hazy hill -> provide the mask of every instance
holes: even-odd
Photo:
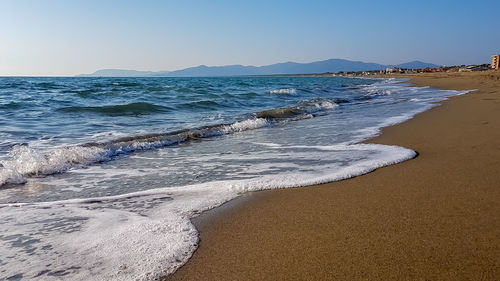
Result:
[[[77,76],[84,77],[189,77],[212,76],[231,76],[254,75],[291,74],[307,74],[344,71],[347,72],[353,71],[382,70],[388,67],[395,67],[392,65],[386,65],[341,59],[330,59],[328,60],[306,63],[286,62],[257,67],[257,66],[230,65],[224,66],[210,66],[202,65],[174,71],[158,71],[160,72],[111,69],[107,69],[99,70],[91,74],[83,74]],[[403,68],[413,68],[438,67],[438,65],[417,61],[404,63],[394,66]]]
[[[385,69],[387,66],[374,63],[368,63],[357,61],[353,61],[341,59],[332,59],[309,63],[299,63],[293,62],[279,63],[260,67],[252,66],[235,65],[223,66],[207,66],[203,65],[170,72],[165,76],[174,77],[199,76],[219,76],[242,75],[261,75],[284,74],[306,74],[343,71],[355,71],[372,70]]]
[[[91,74],[82,74],[77,76],[82,77],[148,77],[157,75],[160,72],[144,71],[131,70],[117,69],[103,69],[95,72]],[[161,72],[164,74],[168,73],[166,70],[165,72]]]
[[[439,65],[431,64],[432,63],[427,63],[416,60],[414,61],[413,61],[396,65],[396,67],[410,69],[420,69],[429,67],[432,68],[436,68],[440,67]]]

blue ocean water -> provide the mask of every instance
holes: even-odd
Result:
[[[381,127],[401,122],[433,106],[435,102],[462,92],[413,87],[396,79],[371,79],[328,77],[247,77],[191,78],[11,78],[0,78],[0,215],[0,278],[51,280],[61,278],[72,280],[148,280],[173,272],[189,258],[198,245],[198,234],[189,219],[203,211],[217,206],[247,191],[301,186],[343,179],[369,172],[379,167],[407,160],[415,156],[415,152],[408,148],[358,143],[377,134]]]

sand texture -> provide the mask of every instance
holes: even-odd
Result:
[[[366,175],[343,181],[309,187],[256,192],[230,202],[227,206],[208,212],[194,222],[200,231],[201,246],[187,264],[166,280],[442,280],[500,280],[500,71],[445,74],[422,74],[410,76],[416,86],[430,86],[448,89],[479,89],[473,93],[455,97],[405,123],[383,129],[382,135],[368,142],[398,145],[414,149],[420,154],[417,158],[403,163],[379,169]]]

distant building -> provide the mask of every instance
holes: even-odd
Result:
[[[500,55],[496,55],[492,56],[492,62],[491,66],[493,69],[497,69],[497,70],[499,69],[500,59]]]
[[[422,72],[427,73],[443,72],[444,70],[444,69],[440,67],[441,68],[425,68],[421,70]]]
[[[396,67],[392,68],[386,68],[386,71],[384,71],[388,74],[396,73],[400,73],[404,72],[399,68],[395,68]]]

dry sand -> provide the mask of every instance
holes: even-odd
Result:
[[[417,158],[403,163],[379,169],[366,175],[338,182],[301,188],[256,192],[235,200],[223,207],[207,213],[195,221],[201,235],[201,245],[187,264],[166,280],[442,280],[500,280],[500,72],[489,71],[477,73],[433,74],[411,75],[412,82],[418,86],[430,86],[448,89],[480,89],[467,95],[455,97],[405,123],[383,129],[382,135],[369,141],[374,143],[393,144],[415,149],[420,154]]]

